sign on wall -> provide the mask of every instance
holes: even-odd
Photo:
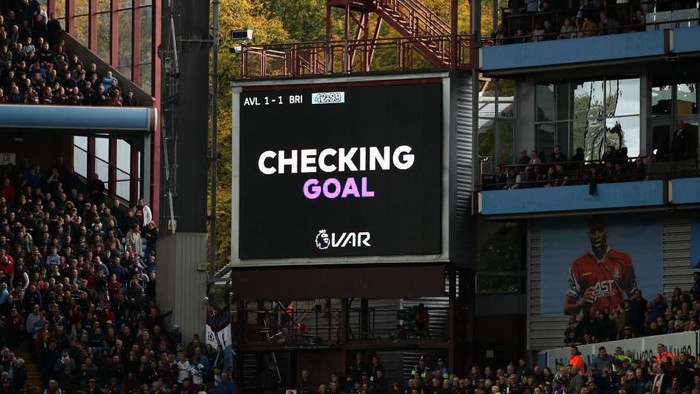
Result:
[[[639,289],[645,299],[654,299],[654,294],[662,292],[663,250],[663,222],[661,217],[648,216],[642,221],[635,217],[611,216],[578,217],[546,220],[541,220],[541,314],[553,315],[593,313],[597,310],[610,310],[618,306],[628,298],[634,290]]]

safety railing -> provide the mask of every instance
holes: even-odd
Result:
[[[439,68],[450,68],[450,46],[452,38],[449,34],[405,38],[382,38],[375,40],[354,40],[347,42],[342,40],[284,44],[246,45],[242,46],[241,77],[245,79],[297,77],[357,73],[431,70],[437,67],[423,56],[415,45],[424,45],[432,48],[432,52],[444,60],[444,66]],[[470,50],[471,44],[469,35],[458,35],[456,69],[467,69],[471,67]]]
[[[528,164],[501,166],[501,172],[497,174],[482,174],[479,190],[519,189],[541,187],[557,187],[595,183],[610,183],[652,180],[662,180],[693,177],[700,177],[700,162],[695,158],[680,160],[672,160],[668,157],[606,161],[602,160],[592,161],[575,161],[556,163]]]
[[[245,319],[239,321],[243,342],[237,346],[300,347],[311,347],[340,345],[345,337],[347,342],[367,340],[391,342],[395,343],[408,340],[447,340],[447,319],[448,312],[446,308],[431,308],[420,311],[415,307],[402,309],[354,308],[349,309],[346,318],[342,319],[342,310],[317,307],[310,309],[300,309],[248,310]],[[345,326],[340,322],[347,321]]]

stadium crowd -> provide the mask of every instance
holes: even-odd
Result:
[[[549,158],[534,149],[530,154],[524,148],[520,152],[517,165],[508,166],[506,172],[501,165],[496,167],[491,182],[484,182],[486,187],[492,189],[512,189],[536,187],[552,187],[581,184],[633,181],[649,179],[650,168],[653,164],[653,158],[636,157],[633,161],[628,157],[626,148],[617,149],[610,145],[599,162],[585,162],[583,148],[578,148],[576,154],[570,159],[564,154],[559,146],[555,146]]]
[[[658,344],[656,353],[651,360],[635,360],[632,354],[618,346],[614,350],[614,354],[608,354],[606,347],[600,347],[597,355],[593,357],[590,365],[586,365],[581,354],[575,346],[571,346],[571,355],[567,363],[557,363],[555,369],[530,366],[523,358],[500,369],[474,366],[466,373],[458,375],[450,372],[442,358],[437,358],[432,365],[426,357],[421,357],[412,369],[409,380],[401,382],[387,382],[384,368],[378,356],[373,355],[370,363],[365,362],[363,354],[358,354],[356,363],[348,367],[347,374],[334,373],[326,380],[317,381],[309,369],[303,369],[296,389],[298,394],[331,394],[340,393],[363,394],[664,394],[700,394],[700,364],[696,363],[695,356],[680,352],[675,355],[669,352],[663,344]],[[264,392],[272,392],[273,386],[263,386]]]
[[[526,149],[521,150],[516,164],[508,167],[496,166],[493,176],[483,179],[484,189],[517,189],[537,187],[553,187],[580,184],[589,184],[592,193],[598,183],[606,183],[649,180],[665,176],[664,172],[673,169],[672,174],[685,177],[682,166],[670,167],[660,167],[656,160],[671,160],[671,162],[682,162],[695,157],[691,149],[692,144],[674,137],[671,155],[641,156],[631,159],[626,147],[617,148],[609,145],[599,161],[586,161],[583,148],[577,148],[575,155],[569,158],[559,146],[555,146],[549,157],[536,150],[532,150],[529,155]],[[679,130],[686,132],[684,122],[679,122]],[[687,170],[695,176],[698,168],[693,171],[690,166]]]
[[[0,354],[1,393],[184,393],[198,392],[206,386],[221,393],[234,393],[233,383],[227,372],[223,372],[223,350],[204,346],[196,336],[184,343],[178,324],[166,326],[166,318],[154,302],[157,266],[155,247],[158,234],[150,209],[142,199],[132,208],[106,195],[104,183],[96,175],[85,183],[69,167],[60,162],[48,173],[26,162],[17,167],[11,165],[0,167]],[[27,361],[17,354],[28,356],[39,370],[42,386],[28,386]]]
[[[557,0],[510,0],[502,13],[502,23],[499,23],[491,38],[495,45],[504,44],[578,38],[631,32],[646,31],[647,12],[661,12],[696,8],[695,2],[685,0],[631,1],[611,1],[589,0],[563,1]]]
[[[8,1],[0,2],[0,104],[42,104],[65,105],[110,106],[137,106],[138,102],[131,90],[124,94],[117,78],[113,76],[111,71],[99,71],[95,62],[85,66],[76,54],[69,54],[65,44],[61,37],[62,29],[58,20],[48,17],[46,12],[38,0]]]

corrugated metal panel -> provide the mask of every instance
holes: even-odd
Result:
[[[540,227],[533,223],[530,223],[528,229],[528,319],[527,346],[529,350],[539,350],[563,346],[563,334],[567,324],[568,319],[564,316],[540,315],[541,305],[540,293],[541,287],[541,244]]]
[[[441,338],[446,338],[448,326],[448,315],[449,301],[448,297],[423,297],[421,298],[416,298],[404,299],[402,302],[402,308],[406,309],[407,308],[415,307],[421,303],[427,308],[430,315],[429,330],[431,336]]]
[[[390,335],[396,333],[398,321],[397,316],[397,312],[400,308],[400,299],[368,299],[370,332],[369,333],[370,339],[389,339]],[[360,338],[359,330],[360,326],[359,317],[359,301],[352,305],[349,318],[349,325],[350,329],[349,336],[351,340]]]
[[[399,382],[403,380],[403,352],[399,351],[378,351],[377,354],[379,358],[385,369],[385,376],[389,382]]]
[[[477,110],[473,92],[473,83],[470,75],[463,74],[450,77],[449,114],[446,115],[449,123],[449,160],[450,170],[449,201],[449,227],[450,231],[449,242],[450,259],[456,266],[464,268],[476,266],[475,255],[476,243],[475,228],[472,213],[472,197],[474,189],[474,161],[475,157],[474,138],[474,111]]]
[[[691,238],[690,223],[687,217],[670,217],[665,221],[663,239],[664,246],[663,253],[663,273],[664,279],[663,290],[665,297],[671,297],[674,289],[679,286],[685,293],[689,290],[693,283],[692,273],[695,271],[690,266],[690,252]],[[651,295],[647,295],[647,299],[650,299]]]
[[[181,325],[184,338],[189,340],[194,332],[204,338],[205,324],[205,310],[203,298],[206,294],[207,286],[206,258],[207,238],[207,233],[178,233],[174,235],[167,235],[158,240],[157,251],[160,262],[157,281],[157,300],[163,313],[173,312],[170,318],[170,324],[176,323]]]
[[[474,105],[471,79],[467,78],[458,78],[455,83],[457,84],[456,95],[455,121],[456,143],[456,172],[455,177],[456,181],[455,190],[456,203],[455,208],[456,220],[458,225],[464,225],[470,223],[471,217],[471,198],[474,184],[473,151],[473,105]]]

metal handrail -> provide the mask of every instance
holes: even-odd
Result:
[[[343,64],[350,49],[374,46],[377,52],[388,52],[394,60],[392,65],[385,64],[372,71],[404,71],[433,69],[437,68],[427,61],[422,62],[407,55],[417,51],[413,46],[418,43],[435,47],[437,55],[446,61],[443,68],[449,68],[450,35],[432,35],[430,36],[367,39],[354,40],[349,43],[341,40],[304,42],[300,43],[284,43],[260,45],[242,45],[242,78],[263,78],[271,76],[282,77],[294,77],[308,75],[328,75],[352,72],[369,72],[358,61],[344,69]],[[458,35],[457,68],[467,68],[471,66],[469,49],[471,45],[471,35]]]

